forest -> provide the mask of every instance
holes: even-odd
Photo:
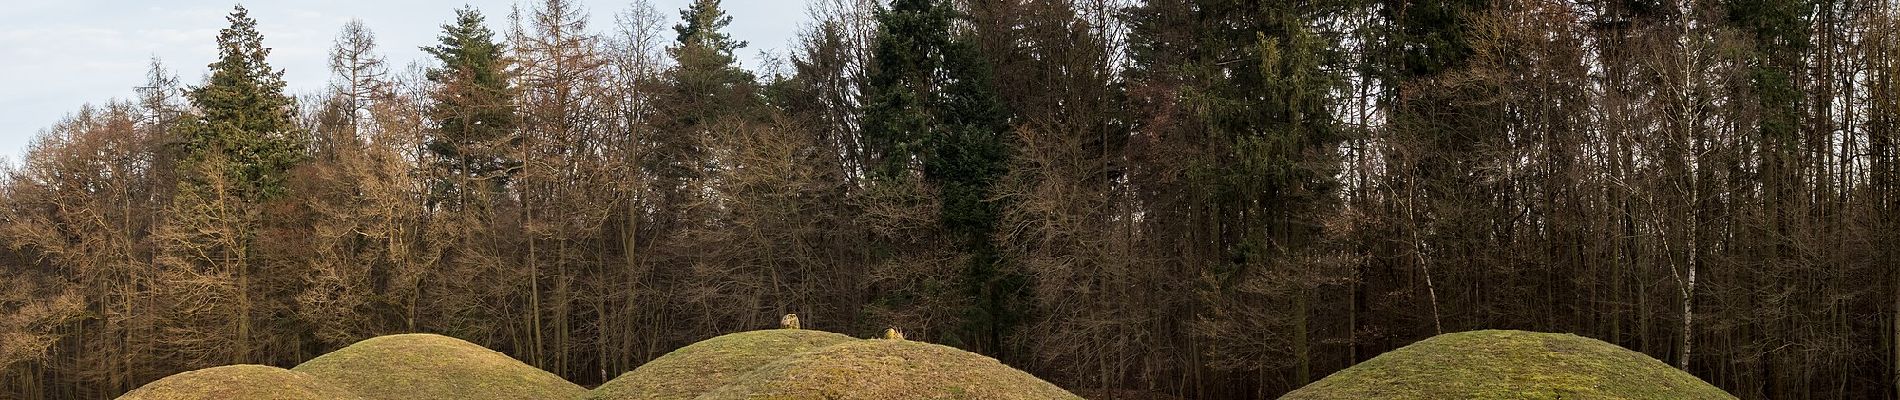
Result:
[[[783,314],[797,313],[808,327],[867,337],[895,327],[909,337],[982,353],[1088,397],[1272,398],[1341,369],[1435,334],[1495,328],[1574,333],[1641,351],[1745,399],[1900,398],[1900,3],[1893,0],[808,0],[809,20],[785,55],[749,69],[720,0],[696,0],[676,15],[639,0],[615,10],[587,10],[569,0],[537,0],[511,10],[443,9],[439,43],[383,43],[360,21],[338,29],[328,91],[290,94],[256,22],[241,5],[218,25],[218,60],[202,69],[153,61],[145,83],[121,99],[83,106],[44,130],[0,178],[0,399],[108,399],[171,373],[224,364],[292,365],[370,336],[423,331],[466,339],[591,387],[685,344],[727,333],[775,326]],[[378,46],[423,46],[429,59],[395,66]],[[614,26],[589,26],[590,13],[613,13]]]

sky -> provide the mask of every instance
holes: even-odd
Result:
[[[231,0],[10,0],[0,10],[0,158],[19,160],[33,137],[84,104],[134,98],[134,88],[144,83],[150,61],[156,56],[188,86],[202,82],[209,64],[217,58],[215,40],[235,2]],[[527,10],[536,0],[476,0],[454,1],[398,0],[252,0],[245,3],[271,51],[270,65],[284,71],[290,95],[319,92],[328,84],[327,54],[338,31],[347,20],[360,19],[376,35],[379,52],[385,55],[393,72],[427,56],[418,47],[434,44],[441,25],[453,20],[454,10],[466,4],[483,11],[493,31],[504,32],[510,6],[519,3]],[[783,51],[807,19],[804,0],[724,0],[724,7],[734,20],[729,33],[751,45],[738,54],[748,67],[757,66],[759,51]],[[599,34],[613,30],[613,15],[628,9],[634,0],[579,0],[590,17],[589,28]],[[652,4],[673,22],[690,0],[651,0]]]

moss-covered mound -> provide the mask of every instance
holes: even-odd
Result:
[[[756,369],[732,383],[707,393],[701,399],[943,399],[1081,399],[1054,385],[1005,365],[991,358],[941,345],[899,340],[855,340],[789,356]]]
[[[343,389],[322,383],[306,374],[269,366],[255,365],[232,365],[191,371],[177,374],[152,382],[121,396],[120,400],[359,400],[359,397]]]
[[[784,357],[814,349],[855,340],[851,337],[834,333],[812,330],[779,329],[735,333],[704,340],[676,350],[653,360],[602,385],[588,394],[589,400],[629,400],[692,399],[702,394],[730,383],[741,375]]]
[[[429,334],[403,334],[368,339],[308,361],[292,369],[310,375],[323,382],[346,389],[368,400],[399,400],[574,399],[586,393],[584,388],[502,354],[459,339]]]
[[[1336,373],[1286,395],[1282,400],[1381,399],[1732,399],[1736,398],[1693,376],[1640,353],[1597,340],[1572,335],[1497,330],[1444,334],[1397,349]]]

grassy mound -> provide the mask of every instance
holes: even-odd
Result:
[[[306,374],[269,366],[255,365],[232,365],[191,371],[177,374],[152,382],[121,396],[119,400],[357,400],[361,398],[343,389],[325,384]]]
[[[990,358],[945,346],[911,341],[885,340],[855,340],[786,357],[761,367],[739,378],[733,383],[707,393],[701,399],[966,399],[1081,399],[1067,391]]]
[[[628,400],[689,399],[732,382],[736,378],[754,369],[784,357],[814,349],[855,340],[845,335],[813,330],[789,330],[782,329],[735,333],[704,340],[671,352],[602,385],[588,394],[586,398],[592,400]]]
[[[367,400],[536,399],[574,399],[586,393],[584,389],[559,377],[516,360],[505,355],[459,339],[429,334],[405,334],[371,338],[308,361],[292,369],[362,396]]]
[[[1691,375],[1638,352],[1593,339],[1573,335],[1494,330],[1444,334],[1397,349],[1341,371],[1286,395],[1282,400],[1381,399],[1730,399],[1736,398]]]

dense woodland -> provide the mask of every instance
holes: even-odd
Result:
[[[153,65],[148,82],[122,100],[83,107],[43,132],[0,187],[0,399],[104,399],[179,371],[238,362],[289,366],[375,334],[435,331],[488,346],[587,386],[600,383],[677,347],[719,334],[772,327],[784,313],[799,313],[805,326],[866,337],[894,326],[910,337],[986,353],[1086,396],[1167,395],[1189,398],[1270,398],[1354,363],[1440,332],[1501,328],[1577,333],[1645,352],[1747,399],[1896,398],[1900,377],[1900,90],[1900,4],[1892,0],[1009,0],[810,0],[810,21],[788,53],[748,70],[719,0],[699,0],[673,19],[641,0],[619,10],[584,10],[567,0],[543,0],[512,10],[444,9],[440,43],[379,43],[363,23],[343,25],[334,45],[331,90],[293,95],[269,60],[269,41],[240,6],[216,39],[221,58],[204,69]],[[424,46],[431,58],[404,67],[382,59],[380,46]],[[589,12],[614,13],[615,26],[588,26]]]

